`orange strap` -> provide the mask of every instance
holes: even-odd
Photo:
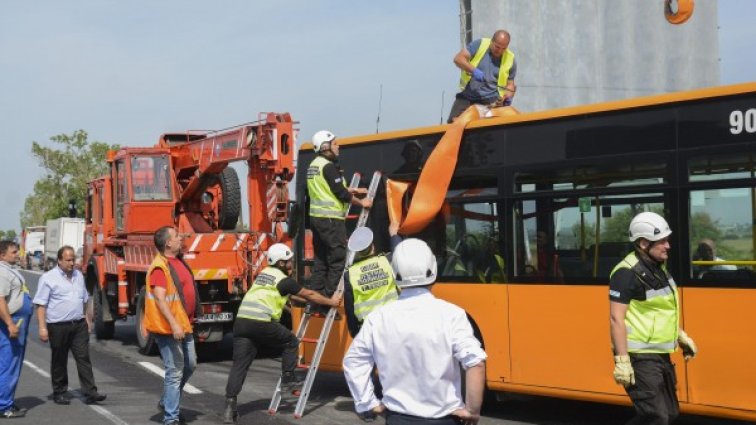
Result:
[[[410,187],[411,183],[387,180],[387,203],[391,222],[401,222],[399,233],[405,235],[418,233],[424,229],[440,211],[445,199],[450,182],[457,163],[458,153],[465,127],[469,122],[480,119],[478,109],[473,105],[455,119],[437,145],[433,150],[425,163],[416,185],[406,217],[402,218],[402,201],[405,194]],[[490,116],[502,116],[515,115],[519,113],[514,107],[492,108]]]

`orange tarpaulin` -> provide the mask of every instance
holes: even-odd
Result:
[[[424,229],[433,219],[441,209],[456,165],[460,146],[465,127],[470,122],[481,118],[476,106],[471,106],[457,118],[453,122],[432,152],[425,163],[415,188],[406,217],[403,217],[402,200],[404,195],[410,187],[411,183],[387,180],[387,200],[390,222],[401,222],[399,233],[405,235],[418,233]],[[519,114],[517,110],[511,107],[493,108],[487,116],[503,116]]]

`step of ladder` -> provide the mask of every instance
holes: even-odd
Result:
[[[331,308],[325,318],[319,338],[305,338],[306,329],[312,316],[310,311],[306,308],[296,334],[299,342],[316,343],[316,348],[310,363],[307,367],[308,373],[299,392],[297,404],[295,408],[294,417],[298,419],[302,417],[328,338],[337,313],[337,308]],[[282,396],[281,378],[279,377],[268,411],[272,415],[277,412]],[[352,265],[356,253],[349,251],[345,262],[345,266],[334,295],[342,295],[344,291],[344,272]],[[367,197],[371,202],[374,198],[383,175],[377,170],[373,175],[368,191]],[[356,227],[361,227],[366,224],[370,209],[362,209],[359,215]],[[355,183],[356,172],[349,187],[356,188],[359,183],[359,177]],[[349,211],[346,211],[345,217],[349,217]]]

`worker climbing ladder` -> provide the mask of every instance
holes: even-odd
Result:
[[[337,308],[331,308],[325,318],[320,334],[317,339],[304,337],[312,314],[307,308],[297,329],[296,336],[301,343],[317,343],[310,365],[299,365],[308,370],[307,375],[299,392],[297,404],[295,408],[294,416],[298,419],[302,417],[319,365],[326,344],[337,312]],[[276,413],[280,404],[283,390],[281,377],[279,378],[268,411],[272,415]],[[367,199],[373,201],[382,177],[382,172],[376,171],[373,175],[367,194]],[[363,209],[360,213],[355,229],[366,225],[370,209]],[[342,272],[341,277],[335,292],[335,296],[342,296],[344,289],[344,272]],[[353,264],[355,252],[349,251],[345,263],[344,271]],[[360,176],[356,172],[350,184],[350,188],[355,188],[359,185]],[[346,214],[348,218],[348,208]]]

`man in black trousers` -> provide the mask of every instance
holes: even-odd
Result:
[[[85,317],[86,305],[89,298],[82,273],[74,268],[75,260],[75,252],[71,246],[64,246],[58,250],[57,256],[58,266],[40,276],[37,292],[33,301],[37,308],[40,341],[49,342],[52,351],[51,366],[51,375],[53,391],[53,400],[56,404],[69,405],[67,363],[69,350],[72,352],[77,365],[78,375],[85,403],[90,404],[105,400],[106,395],[98,393],[95,383],[89,353],[89,332],[91,317]]]

